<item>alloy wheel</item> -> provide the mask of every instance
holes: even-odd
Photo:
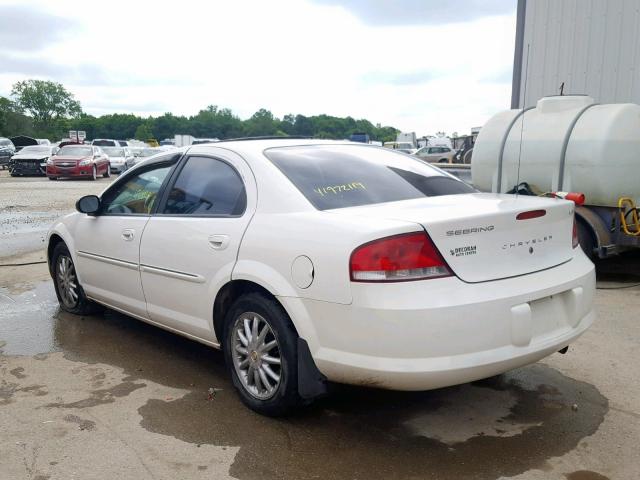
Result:
[[[264,317],[254,312],[245,312],[236,319],[233,325],[231,353],[235,371],[244,389],[251,395],[260,400],[266,400],[275,395],[282,380],[282,371],[280,350],[277,339],[271,327]]]
[[[74,266],[71,258],[65,255],[59,255],[56,266],[56,279],[60,296],[65,306],[71,309],[77,306],[79,297],[78,294],[78,284]]]

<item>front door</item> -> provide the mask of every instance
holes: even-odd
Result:
[[[216,342],[212,320],[214,299],[219,289],[230,280],[241,240],[255,206],[256,197],[254,181],[248,166],[241,158],[223,149],[196,149],[207,153],[190,153],[182,161],[166,190],[157,212],[147,224],[142,240],[140,254],[140,269],[150,320],[212,342]]]
[[[140,170],[134,175],[128,175],[103,194],[101,201],[101,213],[96,216],[80,216],[75,232],[75,244],[78,275],[85,291],[88,296],[112,307],[143,318],[148,318],[139,270],[139,256],[140,242],[161,186],[173,166],[169,163],[161,163]]]

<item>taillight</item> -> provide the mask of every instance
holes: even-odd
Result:
[[[574,215],[573,223],[572,238],[572,246],[575,250],[579,245],[579,238],[578,233],[577,222]]]
[[[350,275],[352,281],[363,282],[393,282],[425,279],[451,276],[452,272],[427,234],[423,232],[416,232],[383,238],[364,244],[353,251],[350,260]]]

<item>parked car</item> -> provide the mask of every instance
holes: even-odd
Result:
[[[428,162],[437,163],[453,163],[454,157],[456,153],[453,149],[445,146],[426,146],[419,149],[414,155],[423,160]]]
[[[103,152],[108,155],[111,167],[111,171],[119,173],[125,171],[128,167],[128,163],[134,161],[134,156],[127,147],[110,147],[106,146],[102,148]]]
[[[23,147],[39,145],[37,139],[23,135],[17,135],[8,139],[13,143],[16,152],[19,152]]]
[[[15,147],[9,138],[0,137],[0,168],[3,170],[7,168],[9,164],[11,158],[15,153]]]
[[[51,143],[49,139],[37,138],[36,141],[37,141],[39,145],[51,145]]]
[[[415,153],[416,150],[411,143],[405,142],[385,142],[383,146],[386,148],[396,150],[404,153],[411,154]]]
[[[33,145],[23,147],[20,151],[16,153],[10,158],[9,169],[11,176],[32,175],[46,175],[46,165],[51,156],[55,154],[57,147],[49,145]]]
[[[93,145],[101,147],[119,147],[120,145],[118,141],[119,140],[109,139],[96,139],[92,140],[91,145]]]
[[[474,188],[415,158],[387,149],[349,142],[262,139],[186,147],[151,158],[124,174],[100,196],[83,196],[77,203],[78,211],[56,222],[48,236],[48,263],[62,310],[83,316],[99,303],[224,351],[229,374],[243,403],[263,414],[276,415],[326,392],[327,381],[402,390],[425,390],[477,380],[529,364],[566,347],[592,325],[595,284],[594,267],[577,244],[573,203],[559,199],[478,193]]]
[[[88,145],[76,144],[62,146],[56,155],[48,160],[46,168],[46,174],[50,180],[56,180],[63,177],[68,178],[88,178],[95,181],[100,174],[107,179],[111,174],[111,167],[107,156],[100,147]]]

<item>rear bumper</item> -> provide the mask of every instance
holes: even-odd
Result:
[[[463,383],[495,375],[537,361],[566,346],[582,334],[592,323],[595,317],[591,307],[595,290],[595,277],[593,265],[580,250],[570,262],[552,269],[514,278],[478,284],[468,284],[454,278],[392,284],[352,284],[353,304],[345,305],[302,299],[281,298],[283,303],[306,339],[319,370],[331,381],[400,390],[425,390]],[[308,315],[300,323],[295,315]]]
[[[47,166],[46,173],[48,177],[91,177],[93,165],[86,165],[88,166],[78,167],[79,166],[69,167]]]

